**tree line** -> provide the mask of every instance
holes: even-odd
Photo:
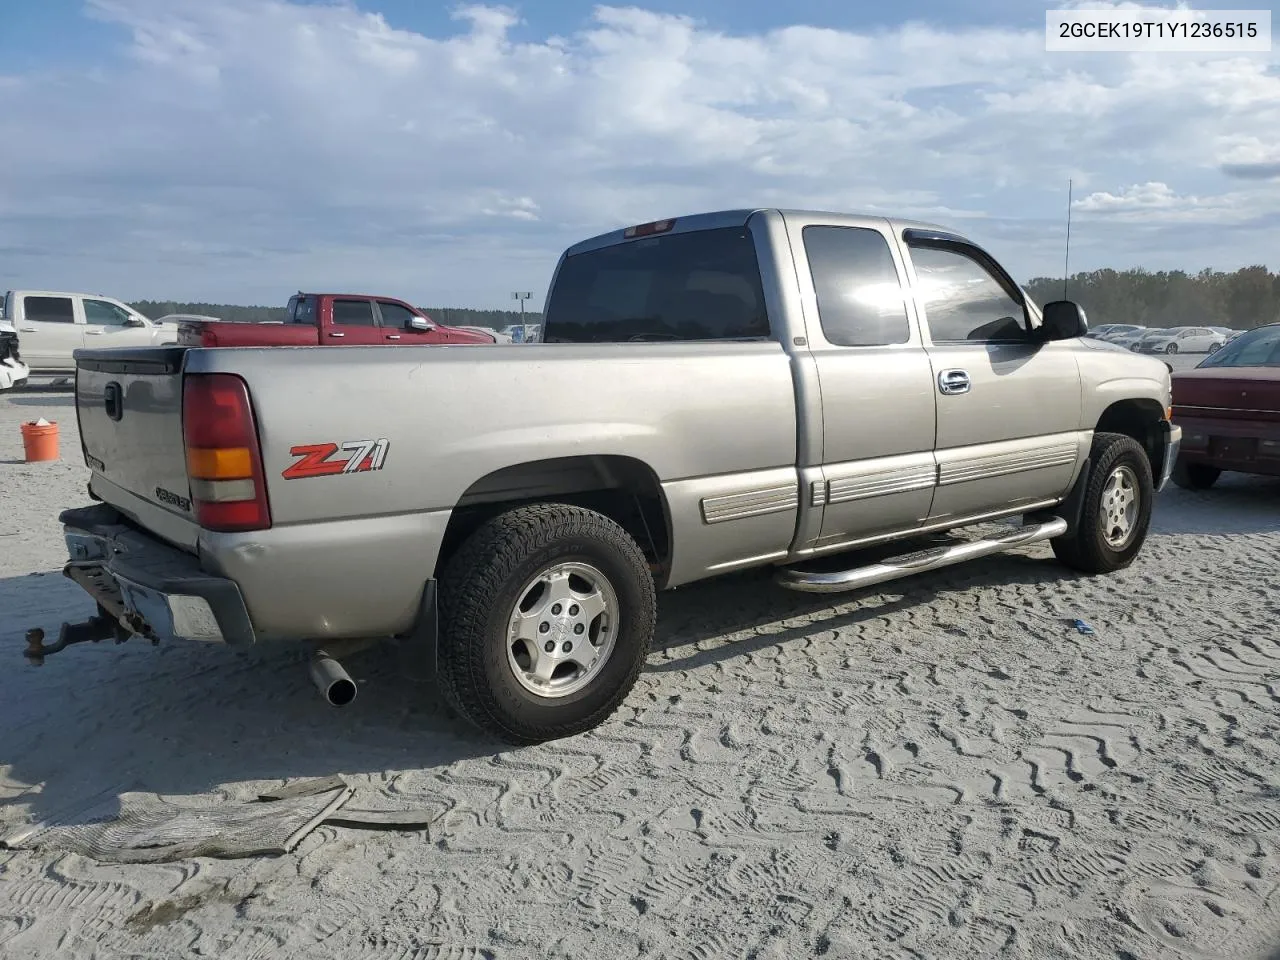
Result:
[[[129,304],[148,318],[156,319],[169,314],[193,314],[211,316],[227,321],[238,322],[277,322],[285,320],[285,307],[251,306],[189,302],[139,300]],[[430,317],[444,324],[460,326],[480,326],[496,329],[523,322],[529,324],[541,322],[541,313],[526,311],[522,322],[519,311],[501,310],[489,310],[449,307],[422,307],[423,311]]]
[[[1204,269],[1192,275],[1182,271],[1113,270],[1107,269],[1072,274],[1066,285],[1066,299],[1074,300],[1084,308],[1092,327],[1105,323],[1127,323],[1158,328],[1181,326],[1222,326],[1241,330],[1280,320],[1280,274],[1272,274],[1265,265],[1253,265],[1229,273]],[[1035,277],[1025,287],[1038,304],[1063,298],[1063,278]]]
[[[1131,323],[1149,327],[1198,326],[1224,326],[1243,330],[1280,319],[1280,274],[1272,274],[1265,265],[1253,265],[1229,273],[1207,269],[1191,274],[1181,271],[1114,270],[1105,269],[1073,274],[1066,284],[1067,297],[1083,306],[1093,327],[1103,323]],[[211,315],[229,321],[259,322],[284,319],[284,307],[251,306],[142,300],[132,306],[153,319],[169,313],[191,313]],[[425,313],[444,324],[482,326],[496,329],[522,322],[519,311],[444,307],[424,307]],[[1025,288],[1040,305],[1064,297],[1062,278],[1036,277]],[[525,312],[524,323],[541,323],[541,312]]]

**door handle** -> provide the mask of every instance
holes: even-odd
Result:
[[[402,335],[395,334],[390,334],[385,336],[387,340],[400,340]]]
[[[945,395],[955,395],[970,392],[971,382],[967,372],[959,369],[948,369],[940,372],[938,376],[938,384],[940,392]]]
[[[33,332],[37,332],[36,328],[20,327],[22,328],[18,328],[20,332],[26,332],[30,333]]]
[[[345,337],[345,333],[339,332],[329,332],[328,335],[329,337],[340,338]]]
[[[84,335],[103,335],[103,331],[99,330],[86,330]]]

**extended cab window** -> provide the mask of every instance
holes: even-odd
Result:
[[[548,342],[606,342],[764,338],[770,333],[753,241],[746,227],[732,227],[642,238],[568,256],[562,263],[549,298],[542,339]]]
[[[123,308],[105,301],[85,298],[83,304],[87,324],[96,324],[120,326],[126,325],[131,320],[131,315]]]
[[[817,299],[819,318],[826,339],[832,344],[846,346],[884,345],[905,343],[909,338],[909,328],[901,284],[886,240],[880,232],[865,228],[822,226],[808,226],[803,229],[803,241]]]
[[[372,302],[367,300],[354,300],[334,299],[333,304],[333,321],[334,325],[371,326],[375,325]]]
[[[72,302],[71,298],[30,296],[24,299],[25,318],[30,321],[74,323],[74,315]]]
[[[1016,298],[993,273],[968,254],[958,249],[912,243],[910,248],[917,278],[917,292],[933,342],[994,341],[1025,341],[1025,309],[1021,300]]]
[[[416,315],[403,305],[382,301],[378,302],[383,324],[387,328],[409,329],[411,321]]]

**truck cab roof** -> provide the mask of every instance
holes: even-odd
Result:
[[[753,214],[772,211],[787,217],[828,220],[833,223],[856,225],[860,223],[891,224],[895,230],[915,229],[955,236],[954,231],[938,224],[879,215],[785,208],[744,208],[710,212],[653,221],[649,222],[660,224],[672,220],[672,226],[659,232],[665,234],[739,226],[744,225]],[[566,249],[565,255],[569,256],[636,238],[628,232],[637,229],[635,225],[616,229],[584,240]]]

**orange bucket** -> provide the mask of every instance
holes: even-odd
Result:
[[[50,422],[45,426],[33,421],[22,423],[21,428],[25,457],[27,462],[57,460],[59,456],[59,442],[58,425],[56,421]]]

